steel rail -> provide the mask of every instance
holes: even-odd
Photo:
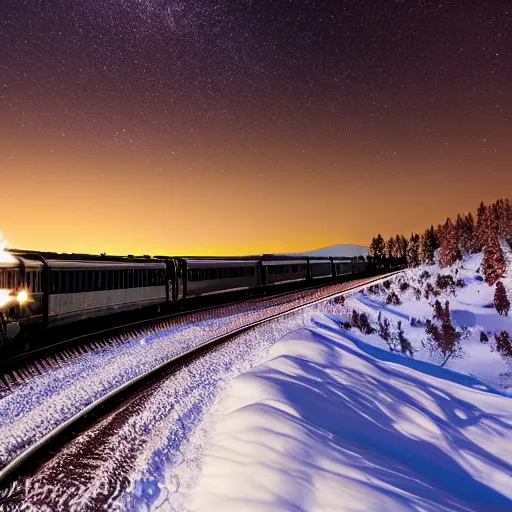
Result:
[[[249,330],[255,327],[320,303],[366,287],[375,282],[381,281],[403,271],[399,270],[383,275],[357,280],[358,283],[346,289],[318,299],[293,307],[286,311],[274,314],[266,318],[255,321],[209,340],[183,353],[168,360],[119,386],[90,404],[48,433],[28,448],[20,453],[8,464],[0,470],[0,485],[17,469],[26,462],[46,445],[55,439],[88,414],[106,402],[122,392],[154,376],[161,371],[180,361],[185,360],[190,356],[207,348],[217,345]]]

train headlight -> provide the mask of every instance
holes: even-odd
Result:
[[[11,295],[9,290],[0,290],[0,307],[2,307],[9,303],[13,298]]]
[[[27,291],[20,291],[17,296],[17,300],[20,305],[24,305],[25,304],[29,301],[29,297]]]

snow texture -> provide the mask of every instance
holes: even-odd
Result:
[[[387,351],[362,341],[356,332],[342,329],[337,321],[322,314],[314,314],[311,327],[293,331],[271,347],[265,363],[236,378],[222,406],[224,413],[217,425],[191,509],[195,510],[252,511],[410,511],[512,511],[512,403],[509,397],[473,377]],[[480,306],[468,305],[460,310],[472,312],[480,322]],[[471,316],[461,315],[462,321],[473,321]]]

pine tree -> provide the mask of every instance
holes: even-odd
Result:
[[[494,305],[496,310],[500,315],[507,316],[509,312],[510,308],[510,302],[507,296],[506,290],[502,282],[498,281],[496,285],[494,297]]]
[[[395,252],[394,256],[397,258],[401,258],[402,257],[401,250],[401,238],[399,234],[397,234],[395,238],[395,242],[394,246],[395,248]]]
[[[473,251],[474,243],[473,237],[474,235],[474,221],[473,217],[471,213],[467,214],[469,215],[461,216],[460,214],[457,216],[456,225],[455,225],[460,248],[466,253],[470,253]]]
[[[407,262],[409,267],[414,267],[418,266],[420,262],[419,253],[419,235],[415,234],[411,234],[411,237],[407,249]]]
[[[504,201],[502,214],[500,220],[500,231],[501,235],[509,244],[512,248],[512,203],[507,199]]]
[[[439,263],[441,267],[447,267],[452,265],[457,261],[462,259],[462,255],[459,246],[457,232],[450,218],[448,218],[445,223],[442,229],[440,238],[439,259]]]
[[[408,244],[408,240],[404,237],[406,236],[401,235],[400,238],[400,257],[404,259],[408,258],[407,257]]]
[[[438,247],[438,243],[436,233],[432,225],[431,228],[427,229],[421,238],[420,249],[421,259],[423,263],[434,264],[435,252]]]
[[[385,254],[385,243],[383,238],[381,234],[378,234],[377,237],[373,237],[370,247],[370,252],[372,256],[379,257],[383,257]]]
[[[495,335],[496,344],[496,348],[499,353],[503,356],[508,358],[512,356],[512,345],[511,341],[510,336],[506,331],[503,331],[499,334]]]
[[[500,244],[498,232],[497,213],[497,209],[493,207],[488,209],[487,216],[487,226],[486,233],[487,237],[484,249],[484,255],[482,263],[482,269],[485,280],[489,285],[493,285],[506,273],[506,261],[502,250]]]
[[[477,210],[477,219],[475,227],[475,232],[473,250],[474,253],[477,253],[481,251],[485,245],[487,238],[486,228],[487,208],[482,201]]]
[[[386,257],[390,258],[395,257],[395,239],[392,237],[387,240],[385,247],[385,253]]]

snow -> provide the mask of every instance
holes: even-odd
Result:
[[[477,254],[469,257],[451,268],[441,269],[436,265],[428,265],[409,270],[390,280],[389,290],[382,287],[375,294],[369,290],[350,296],[346,301],[344,306],[333,310],[333,316],[342,321],[349,321],[353,310],[366,313],[371,323],[376,327],[379,313],[390,321],[392,330],[396,330],[398,321],[402,321],[402,327],[414,350],[414,359],[440,364],[443,358],[431,350],[427,343],[427,338],[424,323],[433,317],[433,305],[436,299],[443,304],[449,300],[452,322],[463,332],[460,357],[450,358],[445,366],[459,372],[475,376],[493,387],[506,389],[512,386],[512,361],[506,361],[495,349],[494,335],[504,330],[512,335],[512,318],[499,315],[493,306],[494,286],[490,286],[483,281],[479,270],[483,255]],[[438,274],[452,276],[455,282],[460,278],[464,283],[464,287],[447,288],[437,297],[425,298],[424,292],[428,282],[435,288]],[[352,329],[352,333],[357,335],[366,342],[387,350],[389,345],[376,333],[371,335],[362,335],[359,331]],[[398,295],[402,303],[398,305],[386,304],[386,297],[393,291]],[[502,280],[510,295],[512,288],[512,277],[510,264],[508,273]],[[480,341],[481,332],[487,333],[490,341],[486,344]],[[410,325],[413,318],[421,321],[424,325],[416,326]],[[404,283],[409,283],[409,288],[405,291],[400,291],[400,285]],[[417,300],[413,288],[421,290],[421,299]],[[428,278],[420,277],[426,270],[429,274]]]
[[[191,510],[261,510],[356,511],[363,510],[396,511],[417,510],[425,511],[512,510],[512,401],[502,393],[476,378],[390,352],[362,340],[360,332],[343,330],[335,319],[315,312],[309,328],[302,327],[282,338],[270,348],[265,362],[235,379],[222,405],[223,414],[218,423],[191,506]]]

